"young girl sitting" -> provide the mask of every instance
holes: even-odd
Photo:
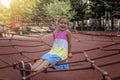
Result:
[[[44,69],[44,67],[48,67],[49,65],[61,60],[65,60],[69,58],[70,57],[72,57],[71,48],[71,33],[69,29],[68,30],[69,26],[69,21],[67,17],[65,16],[61,16],[58,21],[58,23],[57,27],[53,33],[54,41],[53,45],[50,51],[42,56],[40,60],[36,60],[38,61],[32,65],[30,63],[25,65],[23,61],[22,60],[19,64],[19,67],[25,69],[30,69],[36,71],[41,71],[41,73]],[[67,64],[59,64],[61,65],[56,65],[52,67],[57,70],[60,69],[69,69],[69,65]],[[28,74],[26,74],[26,71],[20,70],[22,75],[22,78],[26,77]]]

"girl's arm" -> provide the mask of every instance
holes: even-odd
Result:
[[[69,30],[67,30],[68,43],[68,57],[72,57],[71,46],[72,46],[71,43],[71,31]]]
[[[53,40],[55,40],[55,36],[53,31]]]
[[[55,39],[55,33],[54,35],[55,31],[55,29],[52,34],[53,34],[53,42]]]

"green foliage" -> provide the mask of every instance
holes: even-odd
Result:
[[[100,17],[105,15],[105,11],[110,12],[116,11],[120,10],[118,9],[120,6],[120,2],[119,2],[116,0],[89,0],[92,2],[91,7],[92,7],[91,10],[92,10],[94,14],[92,15],[96,17],[96,18],[100,18]]]
[[[84,2],[88,0],[85,0],[11,0],[11,2],[10,9],[7,9],[6,7],[1,4],[0,5],[0,20],[5,20],[3,21],[9,20],[9,18],[13,19],[19,22],[25,22],[36,21],[41,19],[41,17],[47,19],[56,21],[60,15],[65,15],[69,17],[69,19],[71,19],[77,21],[87,19],[91,17],[94,18],[100,18],[100,17],[105,15],[105,11],[111,12],[115,11],[119,11],[120,9],[120,2],[113,2],[116,0],[89,0],[92,3],[88,4],[87,2]]]
[[[38,0],[21,0],[23,1],[19,0],[12,0],[11,5],[11,9],[10,7],[11,11],[11,18],[16,20],[19,21],[26,22],[31,21],[31,20],[36,14],[35,15],[34,11],[36,7],[36,3],[38,3],[36,1]]]
[[[72,11],[71,5],[70,4],[70,0],[64,0],[66,1],[60,0],[62,1],[58,0],[53,0],[51,3],[45,4],[43,8],[44,14],[48,19],[53,20],[53,21],[58,19],[60,17],[58,16],[64,15],[68,16],[69,19],[72,19],[73,17],[74,14],[75,16],[75,11]]]
[[[76,13],[74,17],[76,18],[74,20],[76,21],[85,19],[86,15],[86,13],[88,13],[87,7],[88,7],[87,3],[82,0],[70,0],[73,11],[74,9]]]
[[[0,21],[4,21],[4,22],[9,19],[9,15],[8,10],[4,5],[0,4]]]

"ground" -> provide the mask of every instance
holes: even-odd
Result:
[[[33,77],[33,80],[69,80],[99,80],[103,79],[103,73],[107,73],[110,75],[104,76],[107,78],[104,80],[109,80],[111,79],[116,80],[120,80],[120,68],[119,70],[120,62],[120,39],[119,35],[114,32],[76,32],[78,33],[72,32],[72,49],[73,57],[69,59],[68,60],[70,66],[70,70],[64,71],[61,70],[59,71],[54,70],[50,68],[48,69],[48,73],[44,73],[44,72],[38,74]],[[52,34],[50,33],[46,33],[38,36],[34,35],[24,36],[15,35],[12,37],[9,36],[3,37],[0,38],[0,80],[21,80],[21,76],[19,71],[18,69],[14,69],[13,64],[17,64],[21,60],[25,61],[27,63],[29,62],[34,63],[35,59],[39,59],[44,53],[48,52],[52,45],[53,41]],[[91,62],[95,61],[94,62],[94,63]]]

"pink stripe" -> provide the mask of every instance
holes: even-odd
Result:
[[[56,29],[54,33],[55,33],[55,39],[63,39],[67,40],[67,38],[66,31],[65,31],[58,33]]]

